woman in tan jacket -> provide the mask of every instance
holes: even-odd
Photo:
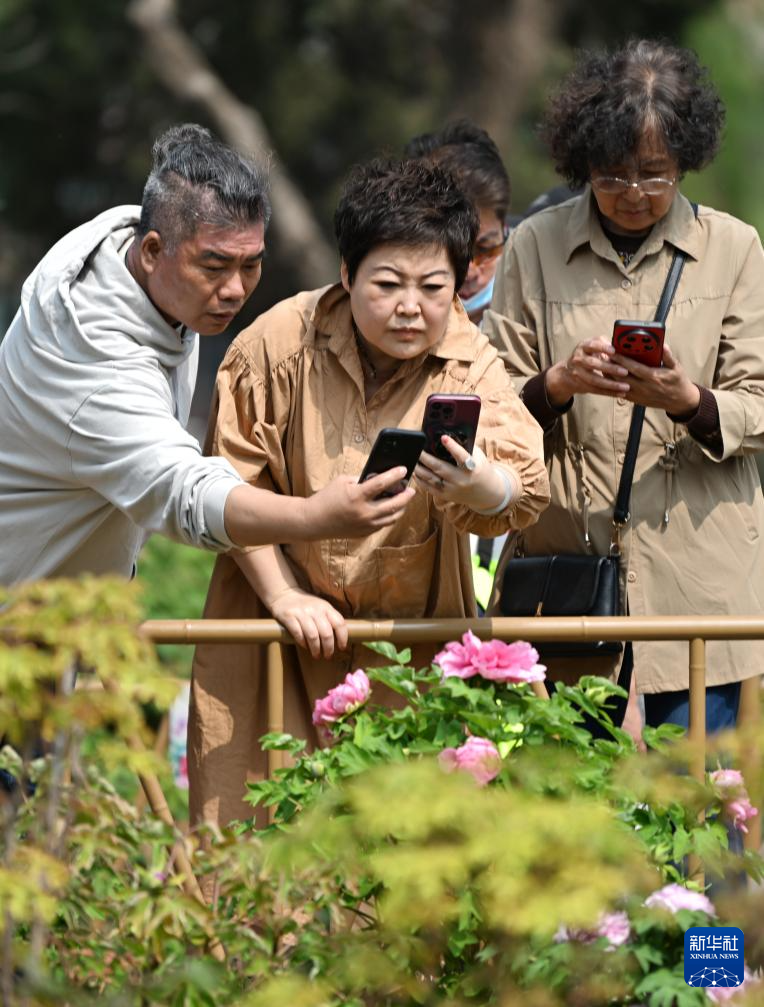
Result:
[[[764,505],[753,452],[764,450],[764,255],[756,230],[726,214],[701,205],[697,214],[679,189],[684,173],[707,165],[717,149],[723,117],[722,103],[693,53],[643,39],[614,52],[587,54],[563,84],[547,113],[546,135],[558,168],[573,187],[585,185],[582,195],[532,216],[511,233],[483,329],[501,353],[526,405],[543,427],[553,501],[537,525],[524,536],[525,554],[607,552],[633,402],[647,407],[631,497],[631,519],[622,539],[622,592],[633,615],[761,615],[764,607]],[[687,643],[634,643],[633,666],[650,725],[668,721],[688,725]],[[711,642],[708,647],[708,729],[735,723],[740,681],[762,673],[762,646],[752,642]],[[616,319],[653,319],[675,248],[688,255],[667,321],[662,366],[652,368],[615,352],[611,340]],[[502,560],[507,561],[505,590],[512,591],[512,539]],[[628,645],[621,672],[626,685],[631,672],[632,650]],[[578,662],[577,673],[607,670]]]
[[[541,431],[519,399],[497,353],[467,317],[455,294],[466,274],[477,233],[477,214],[450,177],[439,168],[412,161],[399,163],[375,162],[357,169],[347,183],[334,220],[341,259],[341,283],[280,302],[234,340],[218,373],[210,450],[229,459],[247,482],[286,494],[309,496],[338,474],[359,475],[378,432],[385,427],[421,428],[426,397],[434,392],[479,394],[483,405],[473,457],[452,440],[446,444],[457,466],[423,453],[414,482],[416,491],[399,522],[362,540],[334,539],[307,545],[258,548],[220,556],[214,571],[205,612],[208,617],[275,617],[290,631],[299,646],[286,648],[286,730],[316,743],[311,717],[313,703],[349,671],[376,662],[371,650],[347,646],[346,618],[466,617],[476,614],[467,532],[493,536],[532,524],[549,500]],[[257,739],[266,731],[266,680],[258,647],[204,645],[195,655],[189,734],[189,768],[192,822],[227,822],[253,813],[243,801],[246,781],[262,775],[266,764]],[[417,663],[428,663],[433,648],[416,654]]]

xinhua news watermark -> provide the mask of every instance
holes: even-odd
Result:
[[[694,987],[737,987],[743,984],[744,976],[744,934],[739,927],[693,927],[686,931],[684,937],[684,977],[687,984]]]

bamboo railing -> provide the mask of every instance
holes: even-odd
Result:
[[[655,641],[688,641],[688,676],[690,697],[689,736],[695,747],[693,774],[702,782],[705,772],[705,717],[706,642],[714,640],[747,640],[764,639],[764,618],[753,616],[645,616],[622,617],[529,617],[525,618],[485,617],[469,619],[387,620],[348,620],[347,625],[350,642],[388,641],[395,644],[442,643],[459,638],[469,628],[480,638],[508,640],[531,639],[539,642],[605,640]],[[295,643],[287,632],[276,620],[151,620],[142,625],[141,632],[156,644],[238,643],[267,645],[268,732],[282,732],[284,728],[282,646]],[[757,676],[742,683],[738,724],[748,725],[758,722],[760,715],[760,681]],[[759,752],[752,750],[746,757],[745,775],[757,781],[760,775]],[[753,820],[745,846],[758,849],[761,843],[761,815]],[[281,751],[269,751],[269,773],[281,767]],[[537,694],[546,695],[543,683],[537,683]]]
[[[628,640],[633,641],[688,641],[689,737],[694,744],[693,775],[702,782],[705,778],[706,731],[706,642],[712,640],[764,640],[764,618],[751,616],[697,617],[684,616],[622,617],[566,617],[522,618],[488,617],[469,619],[394,620],[348,620],[347,625],[349,642],[388,641],[395,644],[438,643],[459,639],[468,628],[482,639],[550,641]],[[295,644],[285,629],[275,620],[200,620],[150,620],[141,625],[141,633],[155,644],[240,643],[267,646],[268,732],[284,731],[284,670],[280,646]],[[759,676],[742,682],[738,725],[748,727],[759,722],[761,700]],[[153,775],[141,776],[142,787],[152,811],[170,825],[173,820],[159,782]],[[175,853],[184,876],[184,888],[190,896],[201,900],[202,896],[182,841],[176,844]],[[746,779],[755,782],[754,793],[758,795],[762,769],[758,744],[751,744],[745,754],[743,768]],[[759,849],[761,842],[761,814],[752,820],[745,841],[746,848]],[[282,766],[282,752],[271,750],[267,755],[270,774]],[[225,951],[213,936],[209,944],[216,959],[224,961]],[[702,864],[690,862],[689,875],[702,881]],[[533,683],[537,695],[547,696],[543,683]]]

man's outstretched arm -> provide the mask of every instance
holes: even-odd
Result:
[[[410,487],[392,498],[374,499],[406,477],[406,469],[400,467],[376,476],[360,484],[352,476],[339,477],[318,492],[307,498],[284,496],[243,484],[232,489],[227,496],[224,513],[226,533],[233,543],[241,547],[265,544],[336,538],[355,538],[364,537],[395,522],[416,492]]]

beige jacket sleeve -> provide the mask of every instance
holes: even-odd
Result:
[[[220,455],[228,459],[244,480],[252,485],[289,494],[290,490],[281,443],[281,434],[286,424],[287,410],[282,408],[279,415],[275,414],[273,407],[275,396],[267,393],[265,381],[234,342],[229,349],[218,371],[205,449],[206,453]]]
[[[538,258],[538,251],[529,233],[521,229],[511,232],[497,273],[491,307],[484,313],[481,329],[495,348],[512,378],[515,389],[519,392],[527,381],[553,362],[543,359],[537,335],[541,327],[536,313],[543,304],[543,296],[536,288],[540,283],[540,271],[529,268]]]
[[[757,233],[750,227],[750,243],[738,251],[737,274],[724,318],[712,391],[717,399],[723,444],[722,455],[715,455],[699,441],[699,445],[710,460],[721,461],[731,456],[764,450],[764,253]],[[725,250],[725,254],[737,252],[736,244]]]

